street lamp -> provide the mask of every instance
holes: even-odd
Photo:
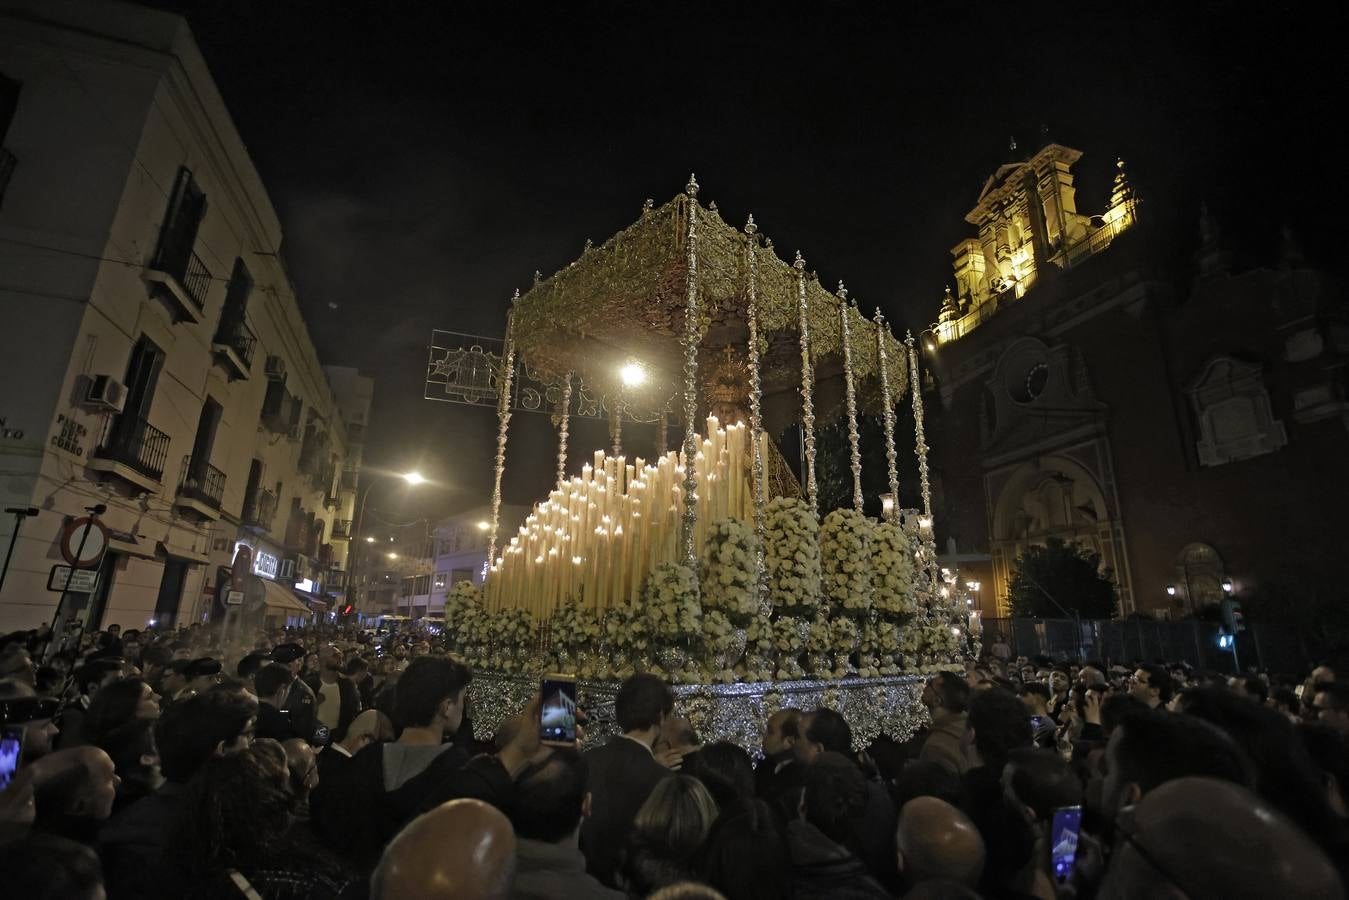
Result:
[[[387,553],[387,558],[391,560],[396,560],[398,557],[398,553],[394,552]]]
[[[1168,584],[1165,589],[1168,596],[1174,598],[1177,593],[1177,587],[1173,584]]]
[[[372,488],[381,479],[377,476],[370,481],[362,492],[356,510],[356,516],[352,533],[352,540],[356,541],[360,538],[365,505]],[[352,596],[357,589],[356,575],[358,568],[358,558],[353,554],[350,564],[348,574],[348,598]],[[416,486],[424,483],[428,480],[420,473],[414,470],[396,475],[410,486]],[[366,536],[366,542],[374,544],[376,538],[372,536]],[[359,606],[359,596],[355,597]]]
[[[1221,588],[1224,594],[1232,595],[1234,588],[1233,583],[1230,578],[1224,578],[1221,583]]]

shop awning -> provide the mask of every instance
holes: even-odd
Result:
[[[309,616],[312,612],[295,597],[291,590],[283,585],[267,579],[263,579],[265,591],[264,602],[270,613],[282,613],[288,616],[297,615]]]

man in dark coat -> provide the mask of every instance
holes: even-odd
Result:
[[[314,737],[317,723],[315,711],[315,699],[313,690],[299,677],[303,667],[307,652],[299,643],[289,642],[276,645],[271,654],[272,660],[288,666],[295,676],[285,703],[281,709],[288,716],[295,734],[309,741]]]
[[[673,695],[665,682],[653,675],[637,674],[623,682],[615,701],[616,720],[621,733],[610,738],[604,746],[587,751],[584,755],[592,797],[591,816],[581,825],[580,846],[587,859],[587,871],[606,884],[614,887],[618,855],[638,811],[656,784],[672,772],[654,759],[651,748],[661,731],[662,722],[673,712]]]

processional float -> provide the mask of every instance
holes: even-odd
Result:
[[[883,506],[882,521],[910,533],[913,570],[929,608],[953,589],[936,563],[918,361],[912,336],[898,341],[879,309],[868,319],[842,284],[832,293],[809,271],[799,251],[791,264],[781,259],[750,218],[741,231],[724,222],[715,205],[701,206],[692,176],[684,192],[659,208],[647,200],[637,221],[547,278],[513,298],[497,371],[498,429],[489,532],[489,564],[480,602],[488,614],[525,609],[536,622],[547,622],[562,608],[583,610],[601,622],[636,603],[655,572],[674,565],[697,581],[706,566],[704,542],[727,520],[752,523],[752,591],[764,624],[770,615],[767,515],[772,498],[799,496],[817,518],[816,427],[822,421],[846,417],[854,517],[861,521],[864,503],[858,415],[881,415],[890,501]],[[557,396],[557,484],[513,536],[499,534],[513,382],[524,368]],[[611,450],[600,450],[577,472],[567,472],[570,402],[574,385],[602,398],[609,413]],[[894,406],[907,389],[912,403],[922,508],[900,511]],[[623,452],[623,419],[657,422],[656,446],[649,459]],[[799,483],[769,435],[794,422],[801,426],[801,475]],[[665,447],[670,423],[683,427],[678,450]],[[959,622],[959,610],[950,610],[940,627]]]

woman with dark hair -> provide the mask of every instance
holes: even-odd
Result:
[[[164,782],[154,732],[155,720],[147,718],[133,718],[101,736],[95,745],[106,752],[113,761],[116,773],[120,779],[113,807],[114,814],[131,803],[159,789]]]
[[[722,808],[721,814],[715,821],[697,858],[696,871],[701,879],[718,890],[729,900],[773,900],[786,895],[791,861],[785,836],[785,827],[775,809],[765,801],[751,797],[733,801]]]
[[[790,823],[788,830],[792,883],[791,896],[797,900],[812,900],[816,898],[884,898],[889,896],[858,855],[861,845],[857,825],[867,804],[867,785],[865,776],[851,760],[839,753],[823,752],[807,768],[802,810],[804,818]]]
[[[262,740],[240,752],[212,758],[190,789],[171,854],[190,883],[184,894],[204,899],[249,896],[248,888],[266,900],[320,900],[339,897],[353,880],[337,860],[293,827],[292,804],[284,751],[277,742]]]
[[[698,779],[682,774],[660,780],[637,813],[619,868],[619,884],[632,895],[643,897],[662,887],[691,879],[694,856],[701,847],[717,814],[717,807],[710,794]]]
[[[115,729],[135,719],[155,720],[160,716],[159,696],[144,679],[138,676],[132,676],[114,681],[100,688],[91,701],[81,726],[83,741],[97,745],[103,737]]]
[[[683,774],[697,778],[709,792],[719,808],[724,808],[736,800],[753,797],[755,793],[754,772],[750,757],[744,749],[728,741],[719,741],[704,746],[684,759],[681,768]]]

